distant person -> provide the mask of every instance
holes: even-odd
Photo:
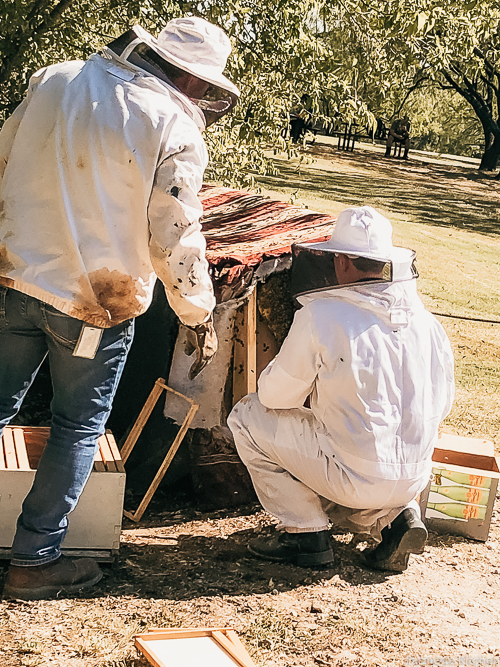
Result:
[[[390,159],[392,146],[395,141],[397,141],[404,144],[404,152],[403,159],[408,159],[408,155],[410,144],[410,124],[409,117],[406,115],[401,118],[394,120],[390,127],[386,143],[386,148],[385,157]]]
[[[450,411],[454,393],[454,362],[449,340],[436,318],[425,309],[417,293],[414,251],[393,246],[391,222],[369,206],[345,209],[339,216],[332,237],[325,243],[312,245],[311,251],[330,255],[333,263],[321,283],[336,287],[307,292],[297,298],[303,306],[296,314],[283,347],[259,377],[258,392],[244,397],[233,409],[228,420],[239,454],[249,471],[258,497],[264,508],[281,521],[276,535],[251,539],[247,549],[259,558],[313,567],[329,564],[334,558],[329,532],[329,519],[356,533],[369,533],[381,543],[364,558],[370,568],[401,572],[407,567],[410,554],[422,552],[428,534],[421,520],[417,498],[430,479],[432,455],[440,423]]]
[[[381,118],[377,118],[377,122],[374,135],[374,139],[378,139],[382,140],[386,139],[387,135],[387,130],[384,122]]]
[[[308,129],[311,129],[312,125],[302,118],[305,112],[309,117],[311,113],[307,107],[309,100],[309,95],[305,94],[301,96],[300,104],[290,110],[290,135],[292,143],[296,144],[300,142]]]

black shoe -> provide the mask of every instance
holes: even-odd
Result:
[[[253,555],[267,560],[292,563],[302,567],[315,567],[329,564],[334,560],[333,551],[331,547],[329,532],[326,530],[317,532],[297,533],[280,532],[269,538],[257,538],[250,541],[247,548]]]
[[[401,572],[407,569],[410,553],[423,553],[428,534],[427,529],[414,509],[408,508],[397,516],[390,526],[382,529],[382,540],[380,544],[366,555],[364,559],[366,565],[373,569],[397,572]]]
[[[73,559],[61,556],[56,560],[43,565],[27,567],[10,566],[2,595],[7,599],[36,600],[56,597],[61,593],[74,593],[91,587],[100,581],[103,575],[95,560],[89,558]]]

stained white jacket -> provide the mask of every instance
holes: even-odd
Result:
[[[96,54],[87,61],[73,61],[44,68],[32,76],[27,96],[0,131],[0,283],[42,300],[61,311],[96,326],[109,327],[145,312],[150,303],[156,275],[163,281],[170,305],[186,325],[197,325],[207,319],[215,304],[205,253],[205,244],[199,221],[203,209],[197,197],[207,163],[206,148],[200,130],[204,126],[198,109],[166,83]]]
[[[264,371],[259,378],[259,400],[268,408],[283,409],[283,438],[286,432],[287,409],[301,407],[309,394],[312,412],[317,421],[318,440],[323,451],[334,456],[337,463],[358,476],[394,480],[428,478],[434,442],[437,437],[439,424],[450,410],[454,394],[454,361],[448,338],[438,321],[426,310],[417,294],[415,279],[391,284],[361,285],[311,294],[299,298],[305,306],[296,313],[291,329],[278,355]]]

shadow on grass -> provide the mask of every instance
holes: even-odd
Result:
[[[290,591],[298,587],[334,579],[335,584],[341,588],[351,585],[372,585],[386,580],[390,573],[373,572],[363,568],[360,552],[350,544],[334,541],[335,559],[331,566],[320,569],[301,568],[293,565],[270,562],[253,557],[247,550],[248,540],[256,536],[253,529],[235,531],[228,538],[201,535],[181,534],[174,538],[167,535],[159,544],[130,543],[122,544],[118,560],[111,566],[103,565],[104,578],[96,587],[87,592],[83,591],[75,596],[60,595],[59,598],[70,597],[89,599],[104,595],[114,597],[132,596],[139,598],[150,598],[176,600],[190,600],[201,597],[253,595]],[[5,568],[0,569],[0,591],[7,571],[7,564],[4,560]],[[272,530],[268,528],[258,534],[271,534]]]
[[[236,531],[226,539],[217,537],[184,534],[178,537],[177,544],[167,545],[124,545],[121,549],[120,560],[114,568],[108,570],[104,580],[100,585],[100,593],[115,597],[124,595],[175,600],[190,600],[201,597],[258,595],[291,591],[300,587],[327,582],[339,588],[361,587],[370,586],[398,577],[396,573],[372,571],[363,566],[361,552],[351,543],[333,541],[335,559],[331,566],[322,569],[302,568],[292,565],[260,560],[247,552],[247,541],[255,536],[254,530]],[[342,534],[334,530],[334,535]]]
[[[168,531],[163,539],[157,534],[158,544],[144,543],[126,543],[121,546],[118,561],[111,567],[103,566],[104,578],[96,588],[86,595],[79,595],[78,598],[108,596],[159,599],[182,601],[212,597],[258,595],[291,591],[300,587],[326,582],[342,590],[353,586],[360,587],[370,586],[398,577],[396,573],[372,571],[363,566],[362,553],[355,547],[356,541],[345,542],[341,540],[345,532],[335,527],[332,531],[335,559],[331,566],[320,569],[307,568],[261,560],[252,556],[247,550],[248,540],[256,536],[253,529],[235,531],[226,538],[209,535],[193,535],[186,532],[175,537],[169,536]],[[447,545],[464,539],[447,536]],[[259,535],[271,534],[275,528],[267,527]],[[430,535],[431,547],[441,537]]]
[[[303,191],[351,206],[369,205],[389,211],[417,222],[443,226],[451,226],[491,235],[500,235],[500,185],[490,178],[483,177],[464,168],[443,166],[419,162],[408,162],[396,159],[388,160],[367,151],[347,154],[338,151],[325,154],[319,153],[315,156],[332,160],[332,170],[319,168],[313,165],[301,166],[300,171],[291,163],[282,159],[276,159],[275,164],[279,171],[278,176],[259,176],[255,179],[260,185],[269,189],[283,188]]]

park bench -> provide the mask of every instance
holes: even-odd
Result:
[[[402,140],[394,139],[393,146],[394,150],[393,153],[393,157],[398,158],[402,157],[401,156],[402,149],[404,149],[405,140]]]
[[[347,123],[343,125],[343,129],[338,132],[338,150],[351,151],[351,153],[354,149],[355,143],[359,138],[357,124],[347,124]]]

